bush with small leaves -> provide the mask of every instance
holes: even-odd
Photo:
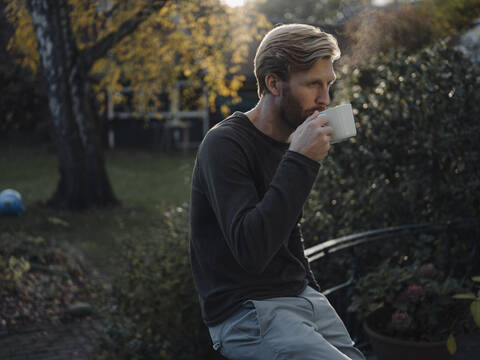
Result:
[[[202,322],[198,297],[193,283],[189,261],[188,222],[188,207],[184,205],[167,212],[152,231],[152,238],[139,239],[128,237],[122,240],[122,248],[120,252],[125,267],[114,278],[112,292],[108,294],[108,304],[106,320],[106,336],[100,340],[98,359],[207,359],[215,356],[211,346],[208,330]]]

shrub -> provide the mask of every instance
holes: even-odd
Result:
[[[387,261],[383,263],[374,271],[368,273],[355,284],[355,294],[349,310],[357,312],[360,318],[365,319],[370,316],[370,325],[375,327],[377,331],[390,336],[419,341],[445,341],[452,331],[462,329],[467,315],[464,307],[452,297],[461,288],[461,284],[457,279],[446,277],[430,263],[426,264],[417,263],[406,266],[391,264]]]
[[[188,210],[186,206],[181,206],[165,214],[158,225],[152,230],[152,238],[136,239],[127,237],[121,241],[121,249],[119,254],[126,266],[113,279],[112,292],[108,294],[108,305],[106,321],[106,335],[99,343],[99,359],[205,359],[214,356],[208,332],[201,319],[200,307],[192,279],[188,253]]]
[[[403,224],[436,221],[465,217],[478,218],[480,206],[480,150],[477,139],[480,128],[480,93],[476,90],[480,82],[480,70],[467,59],[442,42],[433,47],[423,50],[414,56],[405,56],[401,50],[373,58],[361,68],[354,69],[344,66],[339,73],[342,87],[336,94],[339,98],[353,105],[358,133],[356,137],[347,142],[334,145],[322,168],[306,207],[305,218],[313,217],[305,226],[306,239],[319,240],[366,230]]]
[[[433,44],[446,36],[454,36],[459,32],[463,32],[472,26],[477,18],[480,10],[480,0],[427,0],[425,1],[373,9],[368,8],[358,13],[346,23],[342,34],[346,39],[348,44],[342,62],[355,63],[360,63],[365,59],[374,55],[394,49],[402,49],[411,55],[425,47]]]
[[[441,42],[408,57],[403,51],[393,51],[370,59],[359,68],[344,66],[338,73],[340,80],[336,95],[340,102],[351,102],[354,110],[358,134],[348,142],[333,145],[329,155],[324,161],[313,190],[306,204],[303,229],[306,247],[330,239],[363,231],[406,224],[438,222],[460,218],[478,219],[480,210],[480,149],[477,138],[480,131],[480,94],[477,90],[480,80],[480,69],[447,45]],[[440,234],[434,246],[448,244],[447,234],[453,240],[448,250],[450,259],[454,259],[457,274],[467,269],[470,274],[479,266],[468,254],[478,247],[478,233],[459,227],[449,233]],[[412,251],[419,243],[416,235],[400,241],[376,242],[374,246],[357,248],[358,265],[364,267],[378,265],[379,260],[391,256],[412,256]],[[345,255],[325,259],[312,265],[319,282],[323,287],[335,285],[347,278],[351,262],[350,256]],[[442,266],[453,266],[444,260],[439,266],[446,271]]]
[[[346,56],[342,61],[346,61],[349,63],[360,63],[366,58],[373,55],[393,49],[403,49],[409,53],[413,53],[430,44],[435,40],[433,17],[431,10],[424,6],[416,4],[407,4],[401,6],[374,10],[368,9],[361,12],[346,23],[343,35],[348,39],[349,45],[346,49]]]
[[[445,36],[452,35],[458,32],[464,31],[471,27],[474,22],[478,17],[480,9],[480,0],[457,0],[453,1],[449,0],[427,0],[421,5],[430,10],[434,18],[434,32],[440,36]]]

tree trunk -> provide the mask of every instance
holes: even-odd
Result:
[[[55,136],[58,152],[60,179],[55,192],[48,204],[54,207],[75,210],[81,210],[96,206],[114,205],[118,203],[115,197],[106,172],[101,143],[95,123],[96,114],[92,105],[92,91],[87,78],[87,70],[84,60],[77,47],[70,25],[68,0],[27,0],[27,4],[33,20],[38,44],[38,49],[46,85]]]

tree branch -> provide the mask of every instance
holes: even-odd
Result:
[[[105,56],[108,51],[124,38],[132,33],[155,12],[160,10],[169,0],[154,0],[136,13],[129,19],[122,23],[116,31],[110,33],[93,45],[83,50],[81,54],[84,60],[85,69],[88,71],[93,65],[95,61],[104,56]]]

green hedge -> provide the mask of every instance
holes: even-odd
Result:
[[[305,237],[308,245],[335,237],[360,231],[410,223],[420,223],[465,217],[478,218],[480,206],[480,91],[480,68],[442,42],[431,48],[426,48],[414,56],[406,56],[402,51],[396,51],[370,59],[360,68],[343,67],[339,72],[341,88],[337,89],[337,97],[343,102],[351,102],[355,113],[358,135],[349,142],[334,145],[329,157],[325,160],[313,191],[306,207],[305,218],[310,219],[305,225]]]

